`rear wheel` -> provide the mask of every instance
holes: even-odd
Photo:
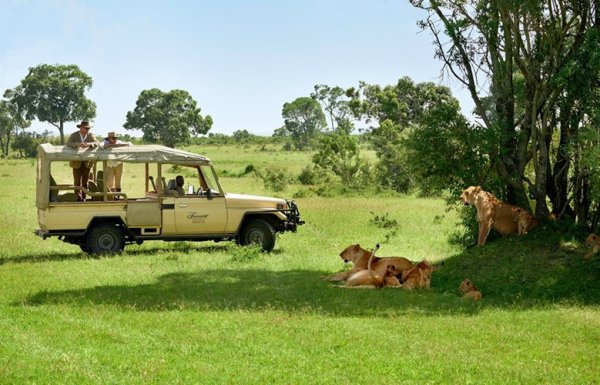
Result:
[[[276,236],[276,232],[272,226],[267,221],[260,219],[253,219],[243,227],[239,240],[239,244],[244,245],[259,244],[263,250],[268,252],[272,251],[275,245]]]
[[[89,233],[88,233],[86,245],[89,253],[94,254],[111,254],[119,252],[123,250],[125,245],[125,238],[121,227],[119,227],[112,223],[102,223],[93,227]]]

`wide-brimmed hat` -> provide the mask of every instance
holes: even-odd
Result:
[[[84,120],[79,124],[76,126],[79,128],[92,128],[92,124],[91,126],[89,122],[90,121]]]
[[[115,132],[109,132],[106,138],[107,140],[111,138],[119,139],[119,135]]]

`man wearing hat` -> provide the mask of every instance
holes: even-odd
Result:
[[[107,173],[105,182],[110,191],[115,192],[121,192],[121,180],[123,172],[124,166],[122,162],[117,161],[113,160],[109,160],[107,163]],[[120,140],[118,134],[114,132],[109,132],[103,143],[103,148],[122,147],[132,145],[128,142],[124,142]]]
[[[99,144],[93,134],[89,132],[92,127],[89,122],[89,121],[85,120],[76,126],[80,129],[79,130],[71,134],[67,141],[66,145],[70,147],[79,149],[86,148],[93,148],[98,146]],[[95,162],[93,161],[70,161],[69,164],[73,169],[74,185],[87,188],[90,170],[93,166]],[[78,200],[85,200],[85,193],[80,190],[75,190],[76,195],[78,196]]]

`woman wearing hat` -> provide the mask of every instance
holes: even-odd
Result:
[[[123,172],[124,166],[122,162],[111,160],[107,161],[107,173],[105,183],[109,190],[113,192],[121,192],[121,180]],[[132,145],[128,142],[124,142],[120,140],[118,134],[114,132],[109,132],[103,143],[103,148],[122,147]]]
[[[80,130],[71,134],[66,144],[68,146],[74,148],[84,148],[97,147],[99,144],[93,134],[89,132],[92,127],[89,122],[84,120],[79,124],[77,126]],[[73,169],[74,185],[87,188],[90,170],[93,166],[95,162],[93,161],[70,161],[69,164]],[[85,193],[81,190],[75,190],[75,194],[78,196],[78,200],[85,200]]]

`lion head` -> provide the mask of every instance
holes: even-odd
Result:
[[[361,245],[357,244],[355,245],[351,245],[347,247],[339,254],[341,258],[345,263],[350,262],[354,262],[360,258],[363,255],[364,251],[360,246]]]
[[[463,294],[473,290],[474,288],[474,286],[472,282],[468,279],[464,279],[459,286],[459,291]]]
[[[482,191],[480,186],[471,186],[467,188],[466,188],[460,196],[460,198],[461,202],[465,205],[471,205],[475,203],[476,197],[479,192]]]

